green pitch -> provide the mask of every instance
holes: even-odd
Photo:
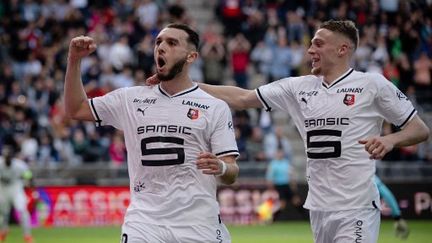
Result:
[[[232,243],[312,243],[312,238],[309,223],[305,221],[298,222],[294,221],[291,222],[274,224],[263,226],[228,226],[232,236]],[[120,227],[102,227],[98,228],[38,228],[33,230],[36,243],[119,243]],[[393,230],[393,221],[383,221],[381,227],[379,243],[396,243],[400,242],[409,243],[421,243],[432,242],[432,221],[408,221],[411,232],[408,240],[403,241],[394,237]],[[20,227],[12,227],[6,243],[19,243],[23,242]]]

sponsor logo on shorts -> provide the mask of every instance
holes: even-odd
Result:
[[[222,233],[221,230],[217,229],[216,232],[217,235],[216,239],[217,239],[219,243],[222,243],[223,241]]]
[[[357,222],[356,220],[355,231],[355,243],[358,243],[363,242],[363,232],[362,225],[363,227],[363,222],[362,220],[358,220]]]
[[[125,233],[122,234],[121,243],[127,243],[128,241],[128,235]]]

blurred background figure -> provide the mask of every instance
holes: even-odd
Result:
[[[292,158],[292,149],[291,144],[288,138],[284,133],[284,127],[280,125],[276,125],[273,130],[266,134],[264,138],[264,145],[265,153],[266,157],[270,159],[278,157],[277,156],[277,152],[280,150],[282,153],[284,159],[291,160]]]
[[[395,232],[395,236],[402,239],[407,239],[409,235],[410,231],[407,222],[402,218],[401,211],[399,207],[398,203],[395,197],[388,187],[380,180],[378,176],[375,176],[375,182],[377,185],[381,199],[385,202],[390,209],[392,218],[395,220],[394,227]]]
[[[113,178],[117,173],[119,168],[126,163],[126,146],[124,140],[123,134],[119,132],[116,132],[113,136],[111,143],[109,146],[109,156],[111,161],[111,165],[114,170],[112,174]]]
[[[287,206],[287,203],[290,203],[301,212],[305,211],[302,207],[302,202],[300,198],[297,194],[297,185],[295,175],[290,162],[284,155],[284,151],[281,149],[277,149],[275,156],[269,163],[267,168],[266,177],[268,184],[269,188],[274,188],[277,192],[279,196],[279,200],[280,204],[279,210],[275,212],[274,217],[274,221],[280,220],[283,213]]]
[[[17,158],[15,154],[14,150],[11,146],[7,145],[2,148],[2,155],[0,158],[0,242],[5,242],[9,229],[9,219],[12,206],[18,212],[19,220],[23,230],[23,236],[26,243],[32,243],[33,239],[31,233],[30,216],[27,207],[27,200],[24,188],[26,183],[32,178],[32,174],[25,162]]]

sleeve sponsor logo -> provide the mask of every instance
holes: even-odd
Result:
[[[405,94],[398,90],[397,89],[396,94],[399,100],[408,100],[408,98]]]

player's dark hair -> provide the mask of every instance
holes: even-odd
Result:
[[[347,20],[330,20],[322,23],[319,28],[322,28],[327,29],[331,31],[336,32],[346,37],[352,41],[354,45],[354,51],[357,48],[359,40],[359,32],[355,25],[353,21]]]
[[[168,25],[167,24],[166,28],[172,28],[179,29],[185,31],[188,35],[188,40],[187,38],[188,43],[193,44],[196,49],[197,50],[198,50],[200,39],[199,41],[199,37],[198,33],[191,28],[187,25],[178,23],[173,23]]]

